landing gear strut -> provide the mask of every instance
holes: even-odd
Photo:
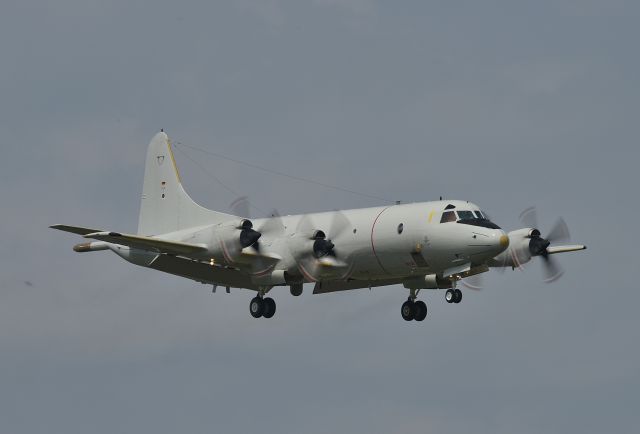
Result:
[[[263,317],[266,318],[272,318],[276,311],[276,303],[272,298],[268,297],[264,298],[264,292],[260,291],[257,296],[252,299],[250,303],[250,314],[255,318]]]
[[[410,321],[414,320],[418,321],[422,321],[426,318],[428,311],[427,306],[424,302],[420,300],[416,301],[417,293],[415,289],[411,289],[409,299],[403,303],[401,309],[401,315],[405,321]]]

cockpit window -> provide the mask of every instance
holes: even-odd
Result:
[[[472,211],[458,211],[458,215],[461,220],[466,220],[475,219],[476,217]]]
[[[440,223],[453,222],[457,221],[456,220],[456,216],[454,211],[445,211],[442,215]]]
[[[493,229],[501,229],[495,223],[491,222],[487,215],[482,212],[477,210],[478,211],[457,211],[459,218],[458,223],[463,224],[474,226],[483,227]]]

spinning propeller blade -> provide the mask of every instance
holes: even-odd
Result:
[[[565,221],[561,218],[558,219],[546,237],[542,237],[540,232],[537,228],[537,213],[535,207],[529,207],[520,214],[520,220],[526,226],[534,229],[530,237],[529,249],[532,256],[540,256],[542,259],[543,269],[545,276],[544,283],[551,283],[559,279],[564,273],[563,269],[557,261],[550,256],[548,249],[553,242],[562,242],[570,240],[570,235],[568,227]]]
[[[546,238],[551,242],[565,242],[570,240],[570,235],[568,227],[564,220],[562,218],[558,218],[558,219],[552,228],[549,232]]]
[[[300,271],[309,279],[315,281],[319,281],[326,269],[330,269],[334,270],[338,269],[349,268],[347,264],[337,258],[336,245],[337,239],[340,238],[351,225],[347,217],[340,211],[335,211],[332,216],[327,233],[315,226],[310,215],[305,215],[301,218],[297,226],[296,232],[299,244],[305,239],[314,241],[309,247],[297,248],[293,255]]]
[[[484,287],[484,278],[482,274],[477,274],[465,278],[461,280],[462,285],[463,285],[469,289],[476,290],[482,290]]]

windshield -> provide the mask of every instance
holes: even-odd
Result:
[[[486,214],[478,210],[474,211],[461,211],[457,211],[458,219],[458,223],[489,228],[494,229],[501,229],[496,224],[490,221]]]
[[[453,222],[457,221],[456,220],[456,215],[454,211],[445,211],[442,215],[440,223]]]
[[[496,229],[500,229],[495,223],[491,222],[486,214],[479,210],[472,211],[470,210],[459,210],[457,211],[449,210],[444,212],[441,217],[440,223],[455,222],[459,223]]]
[[[458,211],[458,215],[460,220],[476,219],[477,218],[475,214],[471,211]]]

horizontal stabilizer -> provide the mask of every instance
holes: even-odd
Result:
[[[64,225],[57,224],[59,225],[53,225],[49,227],[51,228],[80,235],[86,235],[92,233],[98,232],[101,230],[96,229],[80,227]]]
[[[563,246],[555,246],[549,247],[546,249],[548,254],[553,254],[569,252],[584,250],[587,248],[585,245],[567,245]]]
[[[155,251],[159,253],[178,254],[193,254],[207,251],[206,247],[200,245],[190,244],[179,242],[135,235],[104,231],[79,227],[60,225],[55,225],[50,227],[52,228],[81,235],[85,238],[93,239],[110,243],[146,250]]]
[[[154,250],[161,253],[180,254],[190,254],[204,252],[208,249],[202,246],[149,237],[111,232],[97,232],[84,235],[84,237],[121,245],[148,250]]]

